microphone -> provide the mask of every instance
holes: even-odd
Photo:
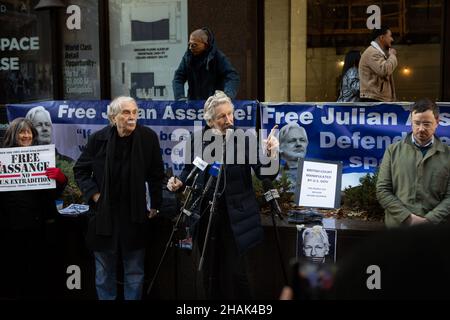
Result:
[[[187,201],[191,200],[189,198],[190,192],[187,199],[186,198],[185,206],[182,211],[182,212],[188,216],[190,216],[193,214],[193,210],[196,208],[197,200],[195,200],[193,204],[192,203],[191,208],[187,209],[186,207],[187,205]],[[197,173],[194,178],[192,186],[193,185],[194,187],[197,180],[199,174]],[[194,213],[194,217],[198,216],[198,215]]]
[[[202,197],[204,197],[212,186],[213,182],[218,176],[221,164],[217,162],[214,162],[210,167],[208,172],[210,176],[205,186],[205,188],[202,194]]]
[[[188,210],[183,210],[183,211],[187,216],[191,216],[193,212],[201,202],[202,200],[212,187],[214,181],[218,176],[218,175],[220,168],[220,164],[216,162],[214,162],[210,167],[208,171],[210,177],[209,177],[202,193],[201,196],[196,199]]]
[[[198,156],[194,159],[193,163],[194,167],[193,168],[190,172],[185,181],[187,183],[199,170],[204,171],[208,164],[208,163],[203,160],[199,157]]]
[[[281,220],[284,220],[281,211],[280,207],[276,199],[280,197],[278,192],[274,187],[271,180],[265,178],[262,182],[263,188],[265,192],[264,194],[266,202],[270,203],[273,211],[275,211],[278,216]]]

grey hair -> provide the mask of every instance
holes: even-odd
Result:
[[[210,39],[209,38],[207,32],[203,29],[196,29],[196,30],[192,32],[190,36],[192,36],[196,38],[200,38],[205,44],[208,44]]]
[[[304,134],[307,140],[308,140],[307,133],[305,129],[296,122],[290,122],[282,127],[279,132],[279,138],[280,144],[285,142],[285,140],[288,135],[290,130],[296,128],[301,130]]]
[[[49,112],[43,107],[42,106],[38,106],[29,110],[26,115],[25,118],[33,122],[34,119],[37,113],[40,112],[44,113],[47,118],[48,118],[50,123],[52,123],[51,117]]]
[[[16,118],[10,123],[8,128],[5,133],[3,143],[3,147],[18,147],[18,136],[21,131],[25,129],[29,129],[32,133],[32,145],[38,145],[37,137],[38,139],[38,133],[32,124],[31,120],[24,118]]]
[[[210,96],[206,101],[204,105],[204,116],[203,114],[204,119],[208,125],[209,126],[211,126],[212,120],[216,119],[215,118],[215,108],[220,105],[228,103],[232,106],[234,112],[234,105],[233,105],[231,100],[223,91],[217,90],[216,90],[214,95]]]
[[[108,120],[109,120],[111,126],[114,126],[114,119],[121,111],[122,105],[125,103],[134,102],[137,106],[137,104],[134,98],[127,96],[119,96],[110,102],[109,107],[107,111]]]
[[[330,246],[328,236],[326,230],[320,226],[317,226],[315,226],[311,228],[307,228],[303,231],[302,236],[303,244],[305,241],[306,237],[317,236],[315,237],[319,236],[324,244],[327,248],[326,252],[328,253],[329,247]],[[320,227],[320,231],[319,228],[319,227]]]

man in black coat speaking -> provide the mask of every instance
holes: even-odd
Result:
[[[210,96],[214,94],[215,90],[220,90],[224,91],[226,95],[232,99],[236,97],[239,88],[240,80],[239,75],[223,52],[216,47],[215,39],[212,32],[207,28],[198,29],[191,33],[189,41],[189,47],[182,59],[178,68],[175,72],[172,84],[174,93],[175,100],[186,100],[184,85],[188,81],[188,92],[187,99],[192,100],[205,100]]]
[[[279,167],[277,156],[278,140],[274,137],[269,137],[259,155],[255,148],[258,144],[256,137],[252,131],[245,132],[241,129],[234,128],[234,107],[230,99],[221,91],[217,91],[205,102],[204,111],[204,118],[207,124],[202,131],[200,141],[198,141],[198,132],[193,133],[190,146],[191,156],[197,150],[202,152],[202,160],[210,164],[214,162],[214,157],[223,164],[216,180],[210,180],[214,173],[209,169],[200,172],[197,178],[192,180],[188,178],[193,169],[192,159],[186,159],[186,165],[179,179],[172,176],[167,183],[169,191],[175,191],[186,185],[191,185],[193,180],[197,180],[194,187],[201,195],[193,196],[193,201],[200,201],[199,209],[196,215],[200,216],[193,233],[193,247],[194,253],[202,254],[204,265],[201,269],[203,273],[203,285],[207,299],[248,299],[252,298],[247,276],[245,253],[262,241],[263,231],[260,220],[260,214],[252,183],[252,168],[259,179],[268,178],[272,180],[277,176]],[[217,180],[217,205],[213,211],[213,221],[209,224],[211,201]],[[187,209],[195,210],[194,205],[189,205]],[[210,237],[205,237],[208,228],[210,231]],[[266,153],[264,158],[262,152]]]
[[[113,100],[108,110],[110,125],[94,133],[89,139],[86,147],[73,168],[76,181],[82,192],[86,202],[94,209],[95,214],[89,222],[87,237],[88,247],[94,251],[96,270],[96,286],[98,298],[102,300],[115,300],[117,295],[116,268],[118,256],[122,258],[124,273],[124,299],[129,300],[141,300],[144,278],[145,234],[148,219],[155,217],[162,202],[162,191],[163,165],[158,138],[155,132],[149,128],[137,125],[138,106],[133,98],[121,96]],[[150,202],[146,198],[146,190],[149,190]]]

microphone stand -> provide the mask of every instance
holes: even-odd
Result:
[[[203,266],[206,249],[208,244],[209,236],[209,235],[214,227],[214,216],[216,212],[216,210],[218,190],[220,184],[221,178],[222,168],[222,164],[219,169],[218,177],[216,181],[215,189],[213,195],[213,197],[210,208],[210,213],[206,232],[205,239],[198,269],[198,271],[201,271]],[[214,240],[214,235],[212,232],[212,235],[211,240]]]
[[[272,222],[274,230],[275,238],[277,246],[277,249],[279,257],[281,267],[283,276],[285,282],[285,286],[289,284],[283,259],[280,242],[279,235],[274,212],[273,208],[271,206],[271,214]],[[276,198],[277,197],[273,196],[272,190],[269,190],[272,196],[272,197],[276,202]],[[276,212],[279,217],[283,220],[283,217],[277,212]]]
[[[208,286],[207,290],[211,291],[213,279],[214,251],[215,238],[216,236],[214,231],[215,227],[215,221],[216,209],[218,197],[218,191],[222,175],[223,167],[225,166],[224,162],[224,158],[225,140],[222,146],[222,163],[219,168],[219,171],[215,187],[211,204],[209,218],[201,255],[198,270],[199,272],[202,271],[205,258],[206,251],[209,244],[209,240],[211,240],[213,250],[209,250],[209,254],[208,256],[210,268],[209,273]],[[208,296],[211,297],[212,296],[211,292],[208,292]]]
[[[154,283],[158,276],[161,267],[169,248],[173,243],[174,237],[180,225],[181,219],[186,212],[187,212],[186,207],[189,202],[193,192],[198,176],[198,172],[193,181],[192,186],[186,186],[188,193],[185,201],[182,207],[174,225],[173,226],[171,234],[166,244],[165,249],[160,260],[156,270],[153,277],[147,290],[147,295],[150,293],[153,287]],[[177,273],[177,256],[175,256],[175,272]],[[177,285],[178,287],[177,281],[175,281],[175,285],[176,297],[177,295],[177,289],[178,291]],[[177,280],[177,274],[175,276],[175,280]]]

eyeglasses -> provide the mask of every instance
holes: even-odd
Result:
[[[429,129],[432,128],[433,124],[432,122],[426,122],[414,121],[412,122],[415,127],[420,127],[422,125],[425,129]]]
[[[193,49],[197,48],[200,44],[204,44],[203,42],[199,43],[191,42],[188,43],[188,48],[192,48]]]

